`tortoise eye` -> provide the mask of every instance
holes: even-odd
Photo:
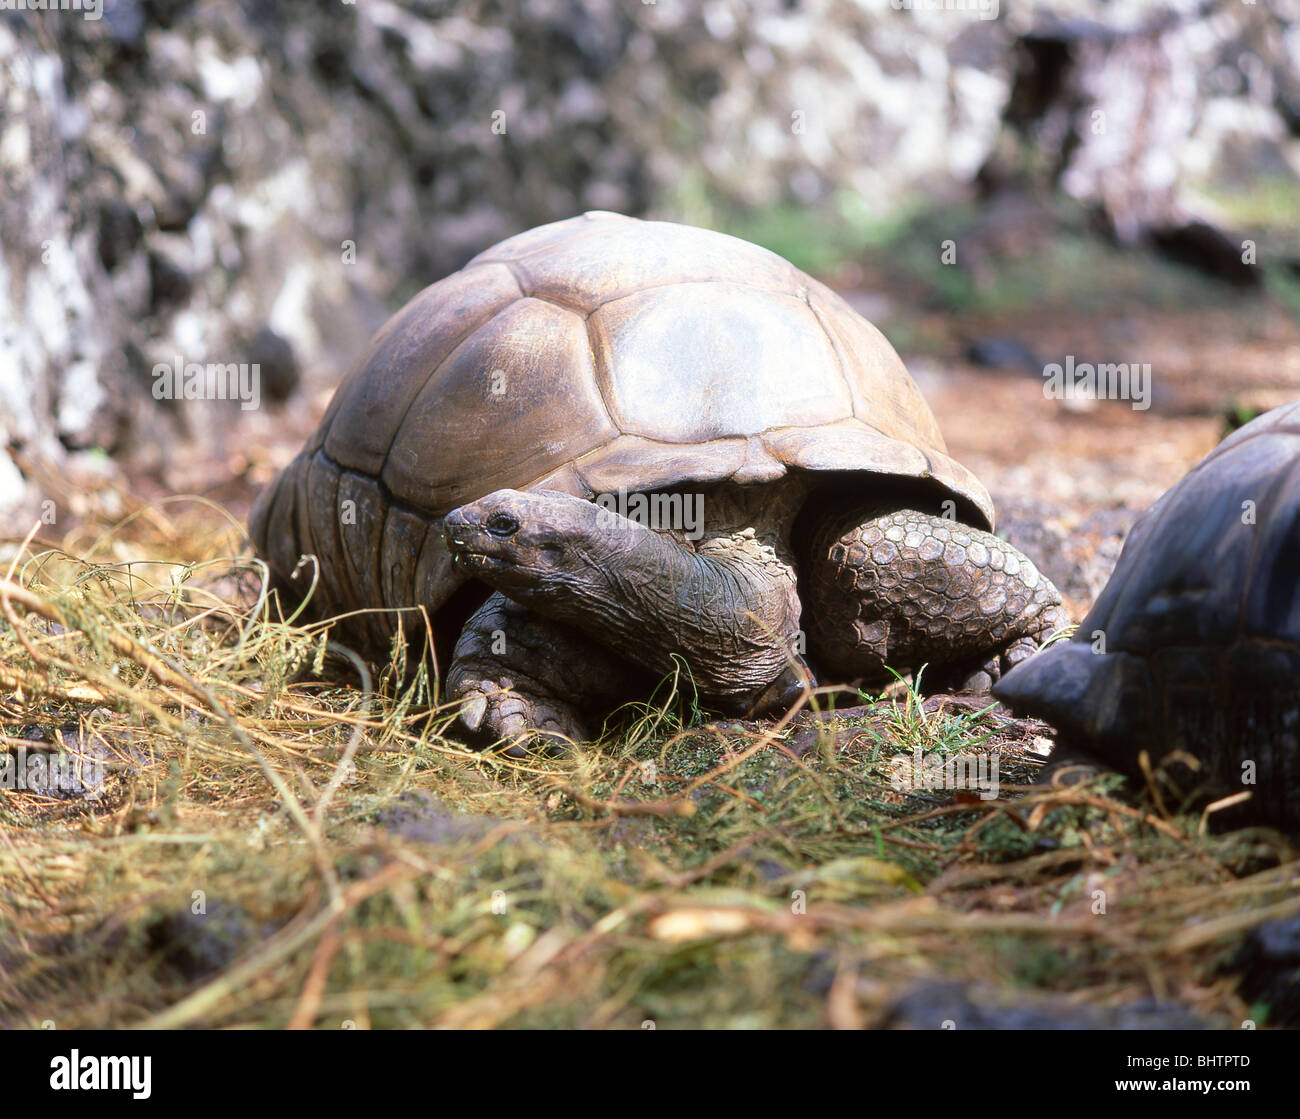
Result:
[[[520,521],[512,515],[502,512],[492,514],[487,520],[485,526],[488,533],[496,537],[504,539],[514,535],[520,529]]]

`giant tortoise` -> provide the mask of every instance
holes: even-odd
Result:
[[[460,700],[464,727],[489,739],[590,735],[594,717],[677,668],[716,710],[761,712],[786,701],[808,662],[825,676],[874,684],[928,664],[934,681],[983,689],[1066,619],[1056,590],[1028,559],[991,533],[994,509],[982,483],[947,454],[935,418],[885,337],[829,289],[768,250],[713,231],[592,212],[509,238],[417,295],[385,325],[337,392],[315,435],[262,496],[251,517],[251,537],[283,590],[316,582],[315,609],[325,615],[355,612],[344,631],[375,655],[388,647],[399,621],[408,637],[428,620],[450,698]],[[303,554],[319,562],[318,580],[309,565],[291,582]]]
[[[1040,716],[1058,727],[1062,742],[1079,753],[1097,755],[1129,774],[1144,777],[1167,759],[1170,776],[1187,790],[1252,794],[1251,811],[1262,820],[1300,825],[1300,402],[1274,409],[1234,432],[1166,493],[1133,526],[1110,580],[1071,641],[1059,643],[1015,668],[992,689],[1011,709]],[[1179,758],[1192,758],[1194,773],[1181,772]]]

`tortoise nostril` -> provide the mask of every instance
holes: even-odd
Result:
[[[515,517],[507,513],[499,512],[491,515],[487,520],[485,524],[486,531],[492,536],[503,539],[513,536],[520,529],[520,521]]]

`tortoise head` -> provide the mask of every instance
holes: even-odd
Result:
[[[666,531],[660,532],[608,507],[563,493],[500,490],[447,513],[442,532],[459,574],[482,582],[546,618],[574,626],[611,651],[659,674],[679,670],[683,653],[690,652],[695,680],[733,706],[747,707],[785,668],[800,612],[792,578],[771,575],[771,565],[744,542],[753,543],[753,532],[733,534],[732,547],[717,546],[706,555]]]
[[[619,549],[618,533],[602,522],[600,508],[579,498],[555,491],[529,492],[502,489],[449,512],[443,520],[443,534],[458,573],[480,579],[505,592],[529,592],[542,596],[561,585],[572,591],[597,575]]]

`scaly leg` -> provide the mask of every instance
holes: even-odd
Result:
[[[830,670],[875,685],[891,679],[887,667],[903,673],[929,665],[923,681],[928,689],[985,691],[1006,671],[1035,651],[1040,641],[1070,624],[1057,590],[1026,556],[992,534],[927,513],[859,505],[839,507],[823,518],[812,537],[807,589],[810,649]]]

